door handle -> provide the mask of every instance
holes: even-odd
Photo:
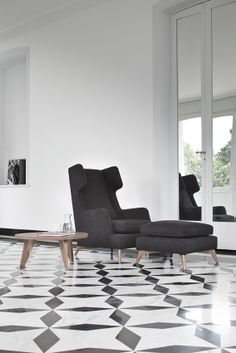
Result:
[[[194,153],[203,155],[204,154],[205,156],[206,152],[207,151],[197,151]]]

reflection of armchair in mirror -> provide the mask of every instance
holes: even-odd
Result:
[[[194,220],[201,221],[201,207],[198,206],[195,200],[194,195],[196,193],[200,190],[199,184],[195,175],[191,174],[183,176],[179,175],[179,218],[182,220]],[[213,221],[218,222],[231,222],[236,220],[233,216],[227,214],[226,208],[223,206],[213,206]]]

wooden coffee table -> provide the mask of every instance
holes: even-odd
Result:
[[[15,235],[15,238],[18,239],[24,240],[24,242],[21,259],[20,265],[20,269],[24,269],[33,247],[36,242],[41,240],[46,241],[59,241],[61,253],[64,264],[65,270],[69,269],[68,268],[68,257],[72,264],[74,260],[73,253],[72,241],[75,240],[84,239],[88,237],[88,233],[81,232],[77,232],[68,234],[54,233],[46,232],[38,233],[20,233]]]

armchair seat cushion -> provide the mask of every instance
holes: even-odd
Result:
[[[112,220],[112,225],[114,234],[115,233],[126,234],[135,233],[139,233],[141,225],[145,224],[146,223],[150,221],[143,219],[123,219],[121,220]]]
[[[213,217],[213,221],[222,222],[233,222],[235,221],[235,217],[231,215],[223,214],[214,214]]]
[[[156,236],[163,237],[161,236],[170,237],[175,237],[179,238],[194,237],[207,236],[213,233],[213,228],[211,225],[203,223],[193,222],[174,220],[167,220],[165,221],[149,222],[149,223],[142,225],[140,231],[142,235],[147,235]]]
[[[140,233],[131,233],[129,234],[112,234],[110,238],[110,243],[111,248],[116,249],[135,248],[136,246],[136,240],[140,235]]]

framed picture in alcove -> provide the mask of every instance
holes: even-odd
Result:
[[[12,185],[26,184],[26,159],[10,159],[8,163],[8,169],[7,184]]]

